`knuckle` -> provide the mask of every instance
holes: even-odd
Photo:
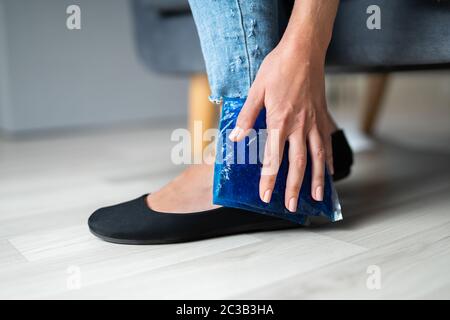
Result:
[[[293,118],[296,109],[294,105],[290,104],[277,104],[273,106],[273,108],[274,112],[270,113],[268,116],[268,122],[269,122],[275,125],[283,125],[291,119]]]
[[[268,133],[270,137],[270,149],[277,148],[280,146],[277,144],[273,144],[276,142],[280,139],[284,131],[284,125],[283,125],[279,127],[273,127],[269,128],[269,132]]]
[[[300,180],[298,183],[289,185],[287,186],[286,187],[285,193],[290,196],[297,196],[300,192]]]
[[[248,101],[255,101],[257,96],[258,96],[259,90],[259,81],[256,81],[256,78],[253,84],[250,88],[248,92],[247,102]]]
[[[313,180],[315,185],[319,185],[323,184],[324,178],[324,174],[322,173],[316,173],[314,176]]]
[[[305,128],[307,123],[307,116],[305,111],[298,113],[295,117],[295,126],[298,128]]]
[[[289,118],[294,114],[295,114],[296,107],[292,104],[288,103],[283,108],[283,112],[281,113],[282,115],[285,119]]]
[[[267,119],[268,126],[272,128],[284,128],[286,124],[287,120],[287,118],[280,114],[276,114],[278,115],[274,115]]]
[[[309,108],[307,111],[307,116],[308,120],[312,123],[316,123],[317,121],[317,116],[314,108]]]
[[[317,159],[321,161],[324,160],[325,160],[326,153],[324,148],[323,147],[319,147],[316,151],[316,153],[315,154]]]
[[[241,128],[250,128],[252,125],[250,119],[246,113],[241,113],[241,114],[238,118],[237,122],[237,126],[239,126]]]
[[[278,167],[279,163],[279,158],[275,156],[271,155],[264,159],[263,168],[267,169],[272,168],[274,169]]]
[[[259,97],[255,91],[253,92],[250,91],[246,101],[246,104],[244,110],[245,108],[249,109],[253,109],[257,108],[257,106],[259,102]]]
[[[261,177],[260,184],[263,189],[266,189],[267,186],[271,186],[275,184],[276,176],[277,175],[272,174],[270,175],[262,175]]]
[[[251,127],[250,123],[251,122],[246,119],[242,119],[242,120],[237,121],[237,126],[240,128],[246,129]]]
[[[267,122],[267,126],[269,130],[271,129],[280,128],[284,126],[284,121],[280,119],[277,117],[271,116],[273,117],[267,117],[266,122]]]
[[[297,168],[302,168],[305,166],[307,159],[306,160],[306,155],[302,154],[294,154],[290,159],[290,164]]]

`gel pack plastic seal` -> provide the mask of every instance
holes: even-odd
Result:
[[[267,135],[265,116],[265,109],[262,110],[255,123],[253,131],[242,141],[235,143],[230,141],[228,137],[231,131],[235,126],[238,115],[246,99],[240,98],[224,98],[222,108],[214,172],[213,203],[219,205],[243,209],[263,214],[271,215],[305,225],[309,223],[309,217],[320,216],[334,222],[342,219],[341,208],[331,177],[326,170],[325,177],[324,196],[323,201],[315,201],[311,196],[311,162],[308,154],[307,164],[298,200],[297,212],[293,213],[285,209],[284,200],[287,174],[289,165],[287,156],[289,146],[286,142],[283,156],[270,203],[264,203],[259,196],[259,183],[262,167],[265,142]]]

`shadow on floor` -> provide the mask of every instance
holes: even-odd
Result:
[[[337,184],[337,188],[343,209],[344,220],[337,223],[325,225],[321,224],[313,225],[323,229],[338,228],[352,229],[361,224],[369,223],[373,219],[378,219],[385,214],[395,214],[396,210],[400,211],[427,203],[435,205],[438,201],[445,201],[450,193],[450,153],[440,153],[434,150],[415,149],[396,144],[389,141],[377,140],[375,150],[366,151],[356,155],[354,170],[349,179]]]

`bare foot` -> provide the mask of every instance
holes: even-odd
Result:
[[[192,165],[177,177],[157,192],[150,194],[147,198],[147,205],[154,210],[159,212],[174,213],[187,213],[198,212],[212,209],[220,207],[212,204],[213,169],[213,165],[202,164]]]

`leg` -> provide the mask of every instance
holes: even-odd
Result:
[[[215,102],[220,102],[222,96],[233,97],[245,97],[265,56],[275,47],[281,37],[278,1],[274,0],[260,2],[239,0],[233,1],[223,0],[209,1],[206,6],[204,0],[189,0],[198,31],[211,89],[210,99]]]
[[[367,88],[368,92],[367,93],[365,105],[362,122],[362,131],[368,135],[372,135],[377,118],[381,109],[382,104],[389,78],[389,74],[386,73],[382,74],[370,75],[368,81]]]
[[[193,165],[163,188],[147,197],[143,197],[117,205],[98,209],[89,219],[90,230],[98,237],[111,242],[141,244],[168,243],[193,240],[231,233],[291,228],[296,225],[277,218],[226,208],[204,213],[199,212],[213,208],[212,199],[213,165]],[[192,11],[196,20],[208,73],[212,99],[217,102],[223,97],[237,98],[246,96],[258,69],[265,56],[269,53],[278,41],[280,29],[278,23],[278,5],[290,0],[268,0],[264,1],[248,0],[217,0],[211,1],[191,0]],[[201,90],[197,90],[197,83],[203,83],[200,87],[204,89],[204,77],[193,81],[193,101]],[[193,213],[188,215],[170,214],[163,213]],[[146,208],[145,204],[152,209],[160,212],[155,212]]]
[[[192,143],[192,154],[194,158],[199,158],[202,156],[203,150],[206,145],[202,138],[205,131],[211,128],[216,128],[218,116],[218,108],[208,101],[209,89],[209,85],[207,77],[205,74],[196,74],[191,77],[189,93],[189,114],[188,125],[193,141],[197,141],[202,143]],[[201,127],[197,129],[197,125],[201,125]]]
[[[210,99],[218,104],[223,96],[234,97],[245,97],[258,69],[264,58],[275,46],[278,42],[280,37],[278,13],[278,0],[264,1],[264,2],[241,0],[234,1],[222,0],[209,1],[197,0],[191,0],[190,4],[197,27],[208,74],[208,78],[211,90]],[[212,189],[213,165],[193,165],[162,189],[150,195],[147,199],[148,205],[155,210],[166,212],[189,212],[207,210],[213,208],[212,201]],[[206,99],[205,86],[205,77],[195,77],[191,80],[191,124],[193,120],[199,119],[205,112],[209,114],[210,106],[201,98],[202,94]]]

